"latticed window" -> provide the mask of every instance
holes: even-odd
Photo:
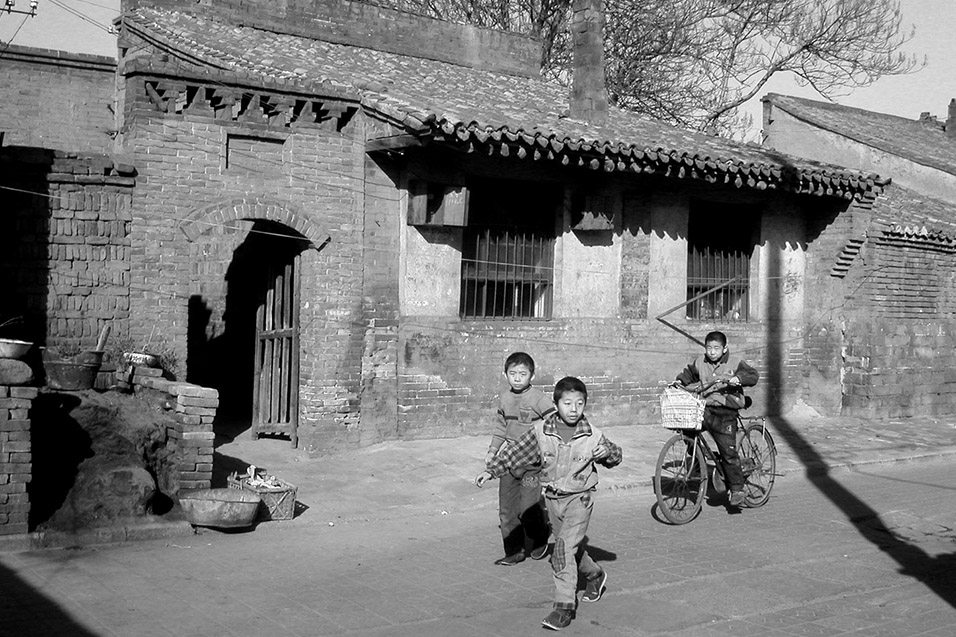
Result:
[[[759,217],[753,209],[736,205],[705,203],[696,203],[692,205],[688,233],[687,298],[687,318],[691,320],[729,322],[750,320],[750,263],[755,245],[755,234]]]
[[[550,318],[552,314],[554,233],[557,204],[556,187],[548,188],[540,184],[499,181],[483,181],[469,185],[471,192],[468,213],[468,223],[463,234],[460,314],[463,318],[518,319]]]

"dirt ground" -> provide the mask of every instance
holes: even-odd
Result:
[[[27,486],[31,504],[30,530],[54,529],[68,531],[111,524],[119,520],[169,514],[174,503],[167,495],[172,474],[171,458],[172,450],[166,431],[172,415],[163,408],[162,398],[145,393],[134,396],[114,391],[55,391],[46,389],[41,391],[33,407],[31,430],[33,462],[33,481]]]

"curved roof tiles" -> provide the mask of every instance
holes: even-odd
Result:
[[[763,190],[767,188],[848,198],[881,189],[879,176],[790,157],[771,150],[682,129],[663,122],[611,107],[606,124],[598,126],[568,117],[568,89],[544,81],[437,61],[261,30],[175,10],[143,7],[123,15],[124,26],[157,46],[189,62],[260,81],[279,82],[299,90],[322,86],[354,91],[364,107],[392,120],[411,134],[474,151],[477,145],[502,155],[546,159],[608,172],[625,171],[701,180]]]

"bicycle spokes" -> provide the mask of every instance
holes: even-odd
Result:
[[[767,502],[774,482],[776,469],[775,460],[776,452],[774,444],[770,435],[762,425],[751,425],[746,428],[740,447],[741,466],[745,479],[744,491],[745,497],[745,504],[749,507],[759,507]]]
[[[667,520],[675,524],[683,524],[693,519],[700,510],[707,483],[707,478],[701,453],[695,447],[694,440],[677,434],[666,443],[659,457],[655,477],[655,490],[660,511]]]

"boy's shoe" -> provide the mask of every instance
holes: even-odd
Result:
[[[558,631],[565,627],[569,626],[574,616],[574,612],[572,610],[560,609],[554,609],[542,622],[542,626],[545,628]]]
[[[741,490],[731,490],[729,497],[729,505],[732,507],[740,507],[744,503],[745,499],[745,493]]]
[[[602,570],[602,573],[597,577],[586,582],[586,587],[581,599],[583,602],[596,602],[600,600],[603,594],[608,576],[605,570]]]
[[[508,555],[495,561],[495,565],[502,565],[509,566],[516,565],[522,562],[526,559],[524,552],[520,552]]]
[[[548,542],[542,545],[533,549],[530,553],[530,557],[534,560],[541,560],[547,556],[549,547]]]

